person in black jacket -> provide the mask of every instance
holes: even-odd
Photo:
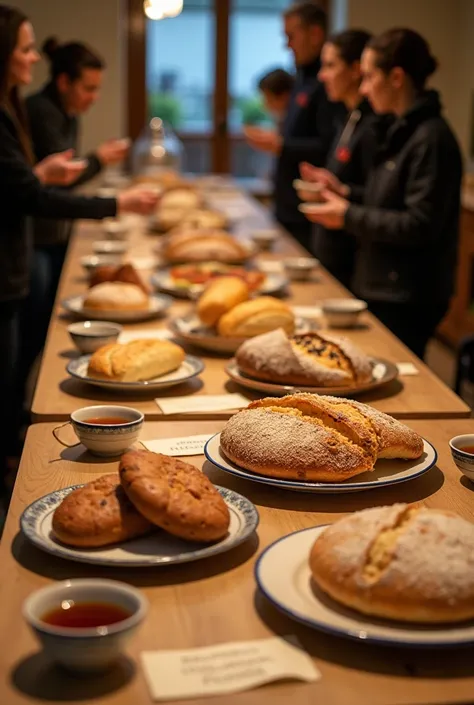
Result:
[[[330,229],[343,228],[356,239],[358,249],[353,284],[353,291],[368,302],[370,310],[422,359],[428,341],[447,311],[454,284],[459,228],[460,197],[462,176],[462,157],[454,134],[443,117],[438,93],[425,87],[427,80],[437,67],[426,40],[410,29],[393,29],[372,40],[363,53],[362,62],[363,79],[361,90],[378,114],[393,113],[395,122],[381,130],[377,151],[360,204],[343,197],[346,192],[341,184],[322,192],[324,203],[313,207],[310,219]]]
[[[303,179],[308,181],[333,183],[333,174],[336,179],[353,187],[364,185],[373,159],[376,142],[374,123],[376,118],[368,102],[360,95],[361,72],[360,67],[361,55],[371,35],[363,30],[347,30],[329,38],[323,46],[322,55],[322,65],[319,75],[330,101],[339,101],[345,105],[347,112],[340,125],[336,139],[330,150],[325,170],[305,163],[300,166],[300,172]],[[355,238],[343,230],[329,231],[319,225],[315,225],[313,251],[315,255],[329,272],[339,280],[346,288],[350,289],[354,272],[356,251],[357,247]],[[298,194],[304,201],[315,201],[315,192],[302,192]]]
[[[153,190],[131,189],[120,194],[117,199],[85,198],[43,185],[40,180],[49,181],[48,164],[56,160],[50,158],[35,166],[25,113],[18,90],[32,81],[32,67],[40,59],[35,49],[33,29],[26,16],[17,9],[0,4],[0,211],[2,215],[0,222],[0,483],[7,468],[7,456],[18,435],[18,413],[22,401],[16,392],[19,387],[18,362],[24,345],[28,344],[27,339],[20,339],[19,321],[22,303],[28,294],[32,238],[27,226],[27,215],[60,218],[84,218],[99,219],[114,216],[119,212],[126,211],[148,214],[156,207],[157,195]]]
[[[325,38],[327,20],[325,12],[313,2],[295,2],[284,14],[285,30],[288,46],[293,53],[297,70],[297,75],[288,111],[283,124],[282,134],[260,128],[247,128],[245,132],[249,144],[255,148],[278,155],[274,179],[275,214],[278,221],[307,249],[311,249],[311,234],[312,228],[298,208],[300,201],[293,187],[293,182],[299,175],[299,163],[305,160],[317,165],[323,165],[335,135],[336,119],[341,107],[329,101],[322,85],[317,78],[320,67],[320,54]]]
[[[287,113],[295,81],[294,76],[282,68],[278,68],[266,73],[258,80],[258,88],[262,96],[265,110],[272,116],[280,132]]]

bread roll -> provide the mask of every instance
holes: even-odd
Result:
[[[474,525],[449,511],[398,504],[358,511],[332,524],[316,539],[309,557],[310,570],[316,585],[337,602],[366,614],[406,622],[434,623],[455,622],[474,618]]]
[[[218,323],[218,334],[225,337],[253,337],[281,327],[289,334],[293,333],[295,325],[294,314],[289,306],[276,298],[268,297],[261,297],[239,304],[221,317]]]
[[[248,257],[248,252],[246,248],[226,233],[218,230],[210,230],[197,233],[189,231],[173,234],[164,248],[163,257],[172,263],[183,262],[197,262],[212,261],[233,263],[242,261]]]
[[[283,384],[296,384],[309,386],[326,387],[348,386],[370,381],[372,377],[372,365],[369,357],[346,338],[340,338],[324,333],[311,333],[289,337],[284,330],[279,329],[256,337],[242,344],[235,355],[239,367],[244,373],[256,378]]]
[[[119,266],[105,266],[97,267],[92,273],[90,281],[90,286],[91,288],[105,282],[121,282],[134,284],[147,294],[148,294],[148,289],[135,268],[131,263],[127,263]]]
[[[159,204],[159,211],[164,210],[183,210],[183,216],[186,211],[197,208],[201,205],[201,197],[193,188],[177,186],[176,189],[172,187],[163,194]]]
[[[197,230],[206,229],[225,229],[229,224],[228,220],[224,213],[215,210],[205,209],[195,209],[186,213],[181,223],[181,226],[186,229],[193,229]]]
[[[416,459],[423,454],[423,439],[408,427],[380,412],[375,417],[368,406],[363,404],[353,406],[344,399],[307,394],[295,394],[280,398],[267,398],[251,402],[248,408],[231,417],[221,434],[221,449],[227,457],[241,467],[260,474],[289,479],[329,482],[341,482],[361,473],[373,470],[376,460],[383,457]]]
[[[179,346],[167,340],[139,339],[125,344],[115,343],[104,346],[95,352],[89,360],[88,373],[90,377],[112,381],[131,382],[143,381],[158,378],[178,368],[184,360],[186,354]]]
[[[134,284],[119,282],[106,282],[96,285],[90,289],[85,297],[83,304],[84,308],[107,311],[118,310],[147,310],[149,307],[149,298],[141,288]]]
[[[246,283],[241,279],[237,277],[227,276],[217,278],[210,282],[206,289],[199,299],[197,306],[197,312],[200,319],[206,326],[214,326],[218,321],[222,315],[240,303],[247,300],[249,295],[249,289]]]

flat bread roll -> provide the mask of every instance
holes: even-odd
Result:
[[[169,456],[140,450],[127,452],[121,457],[119,472],[122,485],[126,493],[137,509],[153,523],[170,533],[190,541],[205,542],[216,541],[223,538],[227,535],[230,522],[230,515],[227,505],[218,491],[206,476],[194,466]]]
[[[52,528],[57,538],[65,544],[80,547],[100,547],[131,539],[143,535],[152,529],[152,524],[139,513],[130,501],[120,484],[119,475],[116,473],[103,476],[71,492],[56,509],[53,515]]]
[[[89,360],[88,373],[90,377],[112,381],[131,382],[144,381],[158,378],[180,367],[185,358],[185,354],[182,348],[174,343],[166,340],[138,339],[125,344],[113,343],[105,346],[96,351]]]
[[[283,384],[296,384],[319,387],[328,387],[349,386],[370,381],[372,377],[372,364],[370,358],[347,338],[333,336],[325,333],[311,333],[289,336],[283,329],[277,329],[244,342],[237,351],[236,358],[239,368],[246,374],[255,378]]]
[[[221,230],[196,231],[191,229],[187,231],[174,234],[170,237],[163,250],[163,255],[166,260],[172,263],[187,262],[199,262],[212,261],[228,263],[240,262],[248,258],[249,253],[246,247]]]
[[[200,298],[197,305],[197,313],[201,321],[207,326],[214,326],[224,313],[230,310],[240,303],[247,300],[249,296],[249,289],[247,285],[241,278],[229,276],[222,276],[211,281]]]
[[[405,622],[433,623],[456,622],[474,619],[474,525],[451,512],[399,504],[377,507],[353,513],[336,522],[324,530],[315,541],[309,557],[309,564],[313,578],[318,587],[336,601],[365,614]]]
[[[145,310],[149,309],[149,297],[140,287],[135,284],[120,282],[104,282],[95,286],[90,289],[84,299],[83,308],[107,311],[120,310]]]
[[[252,300],[241,303],[222,316],[217,324],[218,334],[225,337],[253,337],[275,329],[281,328],[290,334],[294,332],[295,324],[295,318],[293,312],[289,306],[278,299],[271,297],[259,297]]]

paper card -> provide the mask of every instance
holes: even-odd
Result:
[[[154,399],[164,415],[179,413],[190,413],[212,411],[220,411],[246,408],[249,404],[249,400],[238,392],[231,394],[193,396],[181,397],[171,397]]]
[[[293,306],[292,309],[295,315],[295,316],[307,319],[318,319],[322,317],[322,311],[321,307],[315,306]]]
[[[138,339],[154,339],[167,340],[172,338],[173,336],[172,332],[164,328],[162,329],[136,329],[124,331],[119,336],[118,342],[123,344]]]
[[[398,372],[402,376],[414,376],[419,374],[419,371],[413,363],[407,362],[397,363]]]
[[[318,681],[322,677],[309,655],[299,648],[279,637],[273,637],[268,639],[229,643],[215,646],[184,650],[143,652],[141,658],[147,684],[152,698],[156,701],[176,699],[197,698],[207,696],[242,692],[270,682],[289,678],[311,682]]]
[[[204,447],[206,443],[214,434],[201,434],[184,437],[177,437],[165,439],[145,440],[140,440],[147,450],[157,453],[173,456],[189,456],[202,455],[204,452]]]

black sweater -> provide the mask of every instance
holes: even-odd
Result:
[[[299,177],[299,165],[303,160],[320,167],[324,164],[329,149],[334,139],[337,127],[337,117],[343,109],[340,104],[331,103],[327,98],[324,87],[317,78],[320,62],[319,58],[298,70],[298,71],[287,114],[282,128],[283,146],[276,165],[274,191],[276,217],[283,225],[302,224],[308,223],[304,215],[297,209],[301,202],[293,186],[293,180]]]
[[[428,91],[422,95],[410,111],[388,128],[378,151],[365,188],[362,204],[352,204],[346,213],[344,230],[356,237],[358,249],[353,288],[358,295],[369,301],[386,301],[427,306],[432,302],[447,303],[453,292],[458,241],[462,161],[459,146],[450,128],[441,115],[441,107],[437,91]]]
[[[32,239],[28,230],[26,215],[63,219],[68,218],[80,218],[99,219],[116,216],[116,199],[89,198],[73,195],[58,189],[42,186],[24,156],[14,123],[8,112],[0,107],[0,301],[22,298],[27,296]]]
[[[28,97],[26,101],[34,152],[38,162],[52,154],[70,149],[79,150],[79,125],[77,117],[69,115],[64,111],[60,97],[53,83],[48,83],[38,92]],[[71,232],[72,222],[66,221],[43,219],[35,219],[33,223],[35,244],[46,245],[67,242]],[[70,189],[83,184],[96,176],[103,168],[96,154],[92,153],[86,156],[88,164],[85,170],[75,182],[66,188]]]

